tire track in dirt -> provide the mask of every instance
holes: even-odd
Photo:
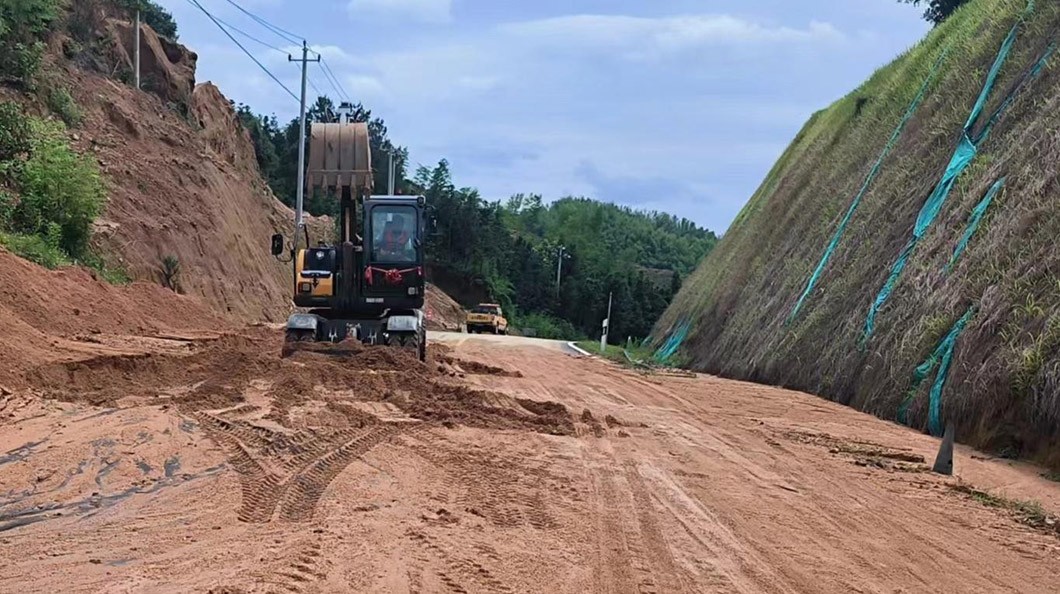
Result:
[[[430,432],[423,432],[418,436],[420,445],[412,447],[413,452],[444,472],[443,482],[447,492],[456,493],[456,503],[463,510],[483,518],[499,528],[513,528],[527,525],[540,530],[551,530],[559,525],[548,511],[544,491],[552,481],[547,471],[511,461],[488,452],[481,453],[452,449]]]
[[[268,523],[275,517],[286,522],[304,522],[311,519],[326,488],[343,470],[370,450],[402,432],[407,423],[379,423],[360,429],[346,429],[330,435],[309,431],[289,435],[238,420],[230,421],[212,413],[200,412],[195,415],[209,436],[228,453],[228,459],[240,477],[242,501],[238,519],[250,523]]]
[[[402,428],[394,424],[384,424],[356,432],[354,437],[338,448],[313,462],[304,470],[297,473],[288,480],[281,500],[279,514],[280,519],[291,522],[303,522],[312,518],[321,497],[334,478],[353,462],[375,447],[387,441],[401,432]]]
[[[482,592],[502,594],[512,594],[516,591],[500,579],[480,562],[458,554],[454,546],[441,537],[432,537],[421,531],[412,529],[405,534],[412,543],[441,562],[442,568],[435,571],[435,575],[448,591],[458,594],[466,594],[470,592]]]

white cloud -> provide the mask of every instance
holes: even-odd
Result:
[[[385,90],[383,83],[377,78],[373,76],[361,75],[350,75],[345,78],[345,90],[357,101],[377,97],[383,94]]]
[[[424,22],[435,23],[446,23],[451,21],[452,0],[350,0],[348,6],[350,17],[360,22],[366,15],[387,15],[397,17],[410,17]]]
[[[842,39],[844,35],[829,23],[813,21],[806,28],[770,27],[728,15],[692,15],[652,18],[612,15],[571,15],[502,25],[501,30],[505,33],[542,44],[559,47],[592,48],[613,51],[623,51],[628,56],[642,57],[649,54],[669,53],[707,46],[790,43]]]

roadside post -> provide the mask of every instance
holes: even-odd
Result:
[[[611,314],[613,293],[609,293],[608,313],[602,325],[602,333],[600,350],[601,354],[605,353],[608,335]]]

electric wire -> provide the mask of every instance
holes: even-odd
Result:
[[[296,101],[300,101],[298,96],[285,85],[263,64],[236,39],[213,15],[202,6],[198,0],[186,0],[201,11],[234,43],[260,68],[278,85],[283,89]]]
[[[229,4],[233,6],[241,12],[272,32],[282,38],[291,43],[298,44],[302,43],[305,37],[285,30],[252,13],[238,4],[233,0],[226,0]]]

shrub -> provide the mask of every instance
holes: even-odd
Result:
[[[0,230],[5,229],[9,223],[15,206],[15,200],[13,196],[7,192],[0,190]]]
[[[149,26],[159,35],[176,42],[178,38],[178,31],[176,22],[171,13],[158,4],[150,0],[119,0],[119,4],[129,10],[133,17],[136,10],[140,10],[142,21]]]
[[[43,40],[58,16],[61,8],[61,0],[9,0],[0,2],[0,74],[28,86],[41,66],[45,48]]]
[[[48,238],[38,235],[0,232],[0,243],[14,254],[47,268],[53,269],[70,263],[65,254],[57,247],[49,242]]]
[[[178,293],[182,292],[180,280],[180,272],[181,270],[179,260],[174,256],[170,255],[163,258],[159,273],[161,284],[166,288]]]
[[[15,232],[45,236],[58,235],[58,245],[69,257],[77,259],[85,255],[93,221],[101,213],[105,200],[105,190],[96,165],[90,158],[77,154],[67,143],[62,125],[56,122],[33,120],[31,124],[34,135],[32,152],[20,172],[21,199],[12,211],[12,225]]]
[[[71,127],[75,127],[80,125],[82,118],[82,113],[80,108],[71,95],[67,88],[60,85],[55,85],[50,88],[46,98],[49,109],[63,120],[66,125]]]
[[[13,102],[2,102],[0,106],[0,162],[10,161],[24,154],[29,153],[32,147],[31,138],[32,132],[29,120],[25,115],[19,105]]]
[[[570,322],[539,313],[531,313],[524,315],[514,315],[511,326],[521,331],[532,330],[537,338],[560,340],[574,340],[582,337],[581,333],[577,331]]]
[[[81,260],[80,264],[94,271],[106,282],[113,285],[124,285],[130,283],[132,280],[126,270],[120,267],[109,266],[99,254],[95,252],[90,252]]]

